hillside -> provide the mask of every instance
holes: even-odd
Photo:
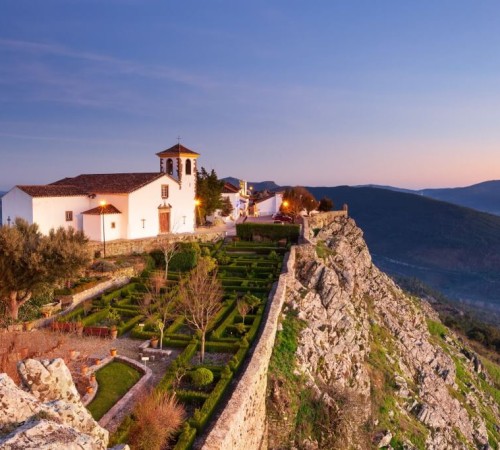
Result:
[[[422,195],[436,199],[472,208],[477,210],[494,214],[500,215],[500,180],[488,181],[466,187],[442,189],[424,189],[417,192]]]
[[[500,419],[499,366],[477,355],[440,322],[436,314],[426,302],[404,294],[396,284],[373,264],[361,231],[351,219],[339,218],[321,223],[322,217],[312,219],[309,237],[312,242],[297,247],[295,273],[289,282],[281,330],[278,334],[269,370],[267,401],[270,449],[292,448],[309,449],[364,449],[379,448],[433,450],[458,449],[497,449],[500,439],[497,424]]]
[[[346,202],[349,206],[349,213],[364,231],[366,240],[372,252],[375,262],[384,270],[392,274],[415,276],[454,299],[474,301],[476,306],[487,307],[486,303],[496,306],[500,305],[500,217],[420,196],[375,188],[327,187],[310,187],[310,191],[318,198],[325,196],[332,198],[337,208]]]
[[[270,181],[252,182],[248,181],[247,184],[248,188],[252,187],[254,192],[265,190],[274,191],[280,190],[281,186],[277,185],[274,181]],[[238,187],[240,179],[233,177],[226,177],[221,179],[226,182],[228,182]]]

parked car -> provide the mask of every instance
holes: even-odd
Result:
[[[282,223],[286,222],[289,223],[293,223],[293,218],[287,215],[281,213],[277,213],[273,216],[274,222],[275,223]]]

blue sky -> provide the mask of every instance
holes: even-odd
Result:
[[[19,184],[45,183],[81,173],[156,171],[159,166],[155,153],[176,143],[179,134],[184,145],[202,154],[200,164],[216,170],[219,176],[235,176],[254,181],[273,180],[280,184],[326,185],[378,183],[414,188],[466,185],[500,177],[500,35],[498,2],[446,1],[257,1],[221,0],[200,1],[134,0],[2,0],[0,19],[0,190]]]

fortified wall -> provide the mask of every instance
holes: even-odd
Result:
[[[202,233],[176,234],[140,239],[123,239],[110,241],[105,243],[107,257],[111,256],[128,255],[136,253],[144,253],[156,249],[160,243],[166,239],[170,239],[174,241],[182,241],[186,242],[193,241],[209,242],[224,239],[226,235],[224,231],[210,231]],[[92,241],[88,245],[91,256],[95,256],[98,252],[102,254],[104,247],[104,242]]]
[[[284,303],[288,280],[294,278],[295,254],[295,248],[293,247],[284,262],[285,271],[281,274],[270,303],[262,333],[244,373],[241,377],[226,406],[206,438],[204,444],[200,447],[204,450],[218,450],[222,449],[243,450],[264,450],[268,447],[267,440],[266,397],[268,368],[274,345],[280,314]]]

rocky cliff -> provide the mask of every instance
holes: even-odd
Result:
[[[499,391],[495,387],[496,366],[487,362],[490,373],[486,371],[479,357],[467,348],[461,340],[441,324],[437,316],[424,301],[406,296],[391,279],[374,266],[361,231],[350,218],[334,218],[325,221],[324,217],[317,223],[310,223],[311,235],[308,243],[298,246],[296,252],[295,278],[289,282],[281,332],[278,336],[269,374],[268,396],[269,448],[351,448],[442,449],[497,448],[500,438]]]
[[[107,449],[108,431],[100,427],[81,402],[70,373],[62,359],[42,360],[28,359],[19,364],[18,369],[25,389],[20,388],[5,374],[0,374],[0,449],[10,450],[23,449],[50,450],[63,449],[94,450]]]

